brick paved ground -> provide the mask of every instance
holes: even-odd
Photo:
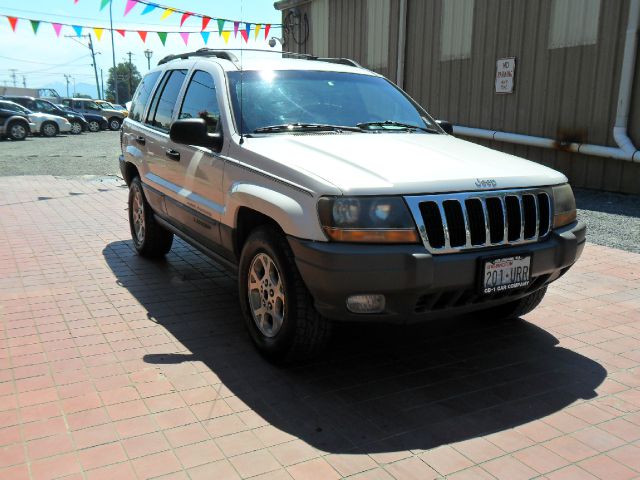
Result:
[[[124,480],[129,478],[216,479],[363,479],[496,478],[513,479],[534,477],[623,479],[640,478],[640,255],[588,244],[580,264],[552,287],[542,307],[521,321],[499,324],[460,319],[412,328],[375,326],[341,327],[327,355],[316,362],[280,370],[256,356],[241,326],[234,279],[180,241],[164,263],[138,259],[131,249],[125,208],[126,190],[117,185],[39,177],[0,177],[0,478],[10,480],[51,478]]]

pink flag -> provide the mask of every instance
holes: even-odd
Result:
[[[126,6],[125,7],[124,16],[125,16],[130,12],[132,8],[136,6],[137,2],[136,0],[127,0]]]
[[[59,37],[61,31],[62,25],[58,23],[52,23],[52,25],[56,34],[57,37]]]
[[[180,36],[181,36],[186,46],[188,44],[189,34],[189,32],[180,32]]]

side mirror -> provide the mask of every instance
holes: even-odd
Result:
[[[442,120],[436,120],[436,123],[448,134],[452,135],[453,133],[453,126],[450,122]]]
[[[216,151],[220,151],[223,143],[222,133],[209,134],[207,130],[207,125],[204,119],[200,118],[190,118],[188,119],[179,119],[172,123],[169,134],[172,141],[183,144],[206,147]]]

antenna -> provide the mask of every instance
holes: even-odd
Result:
[[[240,118],[240,137],[239,144],[243,145],[244,141],[244,137],[243,130],[244,132],[244,127],[243,120],[244,122],[243,109],[243,85],[244,81],[243,77],[244,71],[243,58],[243,54],[242,41],[240,44],[241,48],[240,49]],[[242,23],[243,17],[243,0],[240,0],[240,19]]]

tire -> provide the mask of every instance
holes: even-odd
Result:
[[[277,363],[285,363],[312,357],[320,352],[329,340],[331,332],[331,323],[315,310],[312,297],[305,286],[296,266],[293,254],[283,234],[273,226],[261,226],[254,230],[249,236],[243,247],[241,255],[238,276],[240,303],[246,327],[253,342],[261,354],[270,361]]]
[[[10,138],[13,140],[20,141],[25,140],[28,135],[29,131],[29,126],[25,122],[19,121],[14,121],[9,124],[7,131],[9,139]]]
[[[82,124],[79,122],[71,122],[71,129],[70,133],[76,135],[78,135],[82,133]]]
[[[95,121],[89,121],[88,124],[88,130],[91,132],[96,132],[100,131],[100,126],[99,122],[94,120]]]
[[[496,306],[482,311],[483,316],[488,319],[500,321],[501,320],[511,320],[516,319],[532,311],[542,302],[547,290],[547,286],[545,286],[522,298],[512,302]]]
[[[45,122],[41,127],[40,132],[42,136],[47,137],[54,137],[58,135],[59,133],[59,129],[56,123],[54,122]]]
[[[120,119],[116,117],[113,117],[109,119],[109,128],[112,130],[119,130],[121,126],[121,122],[122,123]]]
[[[160,226],[156,221],[153,212],[144,195],[140,178],[135,176],[130,184],[128,206],[128,214],[132,238],[134,246],[139,255],[148,258],[158,258],[164,256],[170,251],[173,240],[173,233]]]

